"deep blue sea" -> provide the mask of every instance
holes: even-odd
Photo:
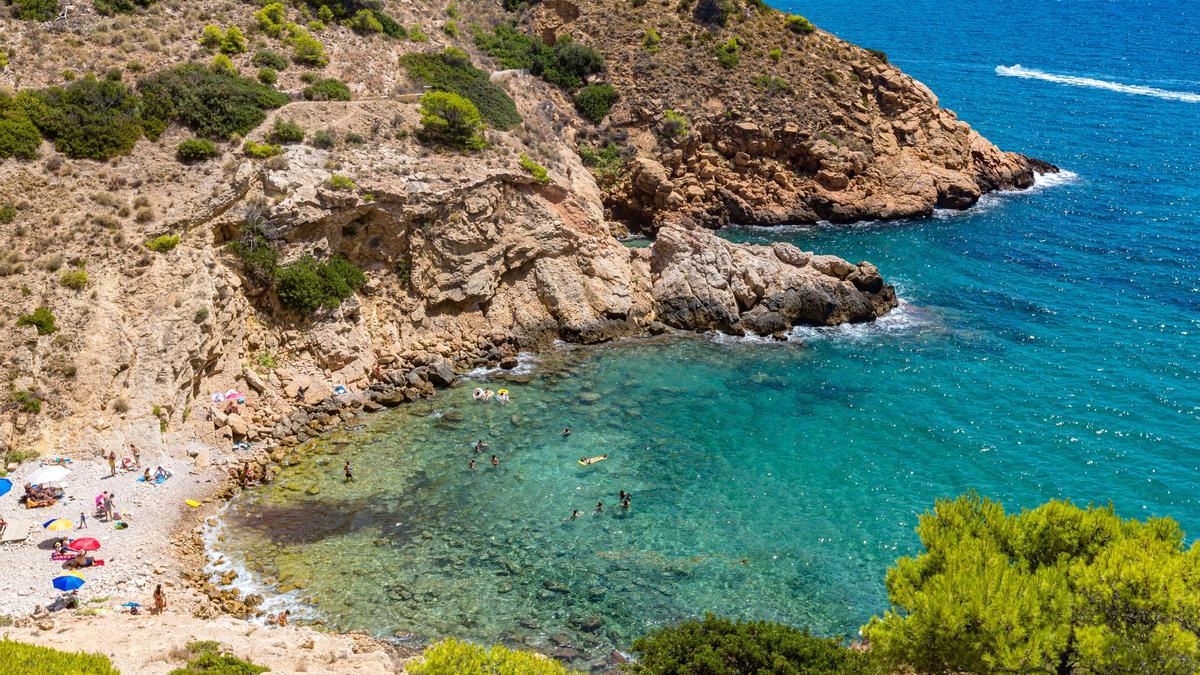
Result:
[[[1124,517],[1171,516],[1200,537],[1200,24],[1196,2],[1114,0],[1066,2],[824,0],[780,5],[851,41],[882,50],[994,143],[1053,162],[1070,172],[1025,193],[987,197],[972,211],[907,222],[727,231],[735,241],[792,241],[806,249],[873,261],[897,287],[903,307],[874,325],[800,331],[789,344],[708,336],[676,341],[636,341],[541,356],[528,382],[513,382],[510,406],[474,404],[467,386],[373,418],[366,429],[322,440],[273,487],[246,494],[229,508],[219,550],[253,574],[242,582],[279,587],[311,617],[342,627],[554,648],[553,638],[599,655],[654,626],[705,612],[788,621],[827,634],[852,634],[872,615],[888,608],[883,576],[895,557],[917,551],[916,518],[937,500],[973,489],[1018,510],[1054,498],[1112,503]],[[474,472],[465,467],[477,437],[492,445]],[[359,480],[343,484],[339,467],[353,460]],[[585,469],[575,459],[604,453],[610,459]],[[617,507],[617,490],[634,494],[630,511]]]

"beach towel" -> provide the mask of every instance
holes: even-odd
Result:
[[[159,485],[163,483],[171,477],[169,474],[164,476],[160,476],[156,478],[152,481],[155,485]],[[144,476],[136,478],[138,482],[145,482],[146,480]]]
[[[73,559],[76,556],[73,554],[51,554],[51,561],[65,561]]]

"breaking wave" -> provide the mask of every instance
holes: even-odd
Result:
[[[1200,93],[1176,91],[1138,85],[1132,85],[1092,78],[1048,73],[1040,70],[1027,68],[1018,64],[1010,66],[996,66],[995,71],[998,76],[1040,80],[1059,84],[1108,90],[1128,94],[1154,97],[1163,99],[1195,103],[1200,102]]]

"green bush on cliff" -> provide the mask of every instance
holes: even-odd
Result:
[[[588,167],[597,180],[600,186],[606,189],[611,188],[619,182],[624,173],[625,159],[619,147],[612,142],[602,147],[581,146],[578,150],[579,155],[585,166]]]
[[[305,137],[305,133],[304,129],[292,121],[280,119],[276,119],[267,137],[270,143],[278,144],[299,143],[303,141]]]
[[[530,173],[536,182],[543,184],[548,184],[550,180],[547,169],[533,160],[527,155],[523,153],[520,156],[520,163],[521,167]]]
[[[740,37],[734,36],[724,43],[714,46],[714,53],[720,65],[726,69],[732,69],[738,65],[741,51],[744,45],[744,41]]]
[[[23,92],[18,96],[28,116],[44,136],[54,142],[56,149],[70,157],[103,160],[129,153],[142,134],[139,100],[137,95],[121,81],[119,73],[111,73],[99,79],[92,75],[76,80],[63,87],[53,87],[35,92]]]
[[[41,134],[22,106],[13,97],[0,93],[0,159],[11,157],[28,160],[36,159],[42,139]]]
[[[16,324],[18,327],[27,326],[34,326],[39,335],[46,335],[51,334],[57,331],[56,320],[54,315],[49,308],[42,306],[37,308],[30,314],[21,315],[17,320]]]
[[[339,80],[332,78],[326,78],[317,80],[303,90],[303,98],[310,101],[348,101],[352,99],[352,95],[347,85]]]
[[[503,23],[496,26],[491,33],[480,31],[475,34],[475,43],[481,50],[498,59],[503,67],[511,69],[517,68],[526,69],[548,81],[569,90],[577,89],[589,76],[604,71],[604,58],[591,47],[568,37],[561,38],[553,47],[547,45],[539,38],[523,33],[512,24]]]
[[[145,242],[145,247],[152,251],[160,253],[166,253],[176,248],[180,241],[179,235],[169,235],[163,234]]]
[[[785,18],[785,26],[790,30],[798,34],[809,34],[815,32],[815,26],[809,20],[802,16],[789,14]]]
[[[839,640],[813,636],[806,631],[780,624],[763,621],[732,621],[709,614],[704,619],[686,621],[676,626],[658,629],[634,641],[633,649],[641,654],[640,660],[628,666],[626,671],[646,675],[672,675],[680,673],[703,673],[717,675],[733,675],[745,673],[822,673],[855,674],[876,672],[869,655],[846,647]]]
[[[148,138],[156,139],[171,122],[181,124],[203,137],[218,140],[228,138],[234,134],[244,135],[261,124],[266,118],[267,110],[280,107],[290,101],[288,96],[269,87],[238,75],[222,71],[212,71],[199,64],[191,63],[164,70],[141,80],[138,85],[143,101],[142,116]]]
[[[186,667],[172,670],[168,675],[256,675],[269,671],[270,669],[236,657],[221,644],[215,641],[208,640],[189,642],[186,648],[189,658]]]
[[[1173,519],[1124,520],[1115,515],[1111,506],[1082,508],[1057,500],[1018,514],[1006,514],[1001,504],[971,494],[952,500],[941,500],[921,518],[917,531],[926,551],[914,557],[901,558],[887,574],[887,588],[893,609],[863,628],[875,654],[896,670],[924,672],[968,672],[1191,673],[1200,665],[1200,547],[1184,548],[1184,534]]]
[[[289,63],[286,56],[276,51],[268,49],[261,49],[255,52],[251,59],[251,63],[256,66],[270,68],[276,71],[281,71],[287,69]]]
[[[489,675],[506,674],[537,675],[567,675],[572,672],[556,661],[528,652],[511,650],[501,646],[485,647],[466,642],[462,642],[451,638],[434,644],[425,650],[420,660],[407,666],[408,671],[414,675]]]
[[[484,126],[480,112],[470,100],[450,92],[434,91],[424,94],[421,98],[421,112],[422,136],[424,140],[467,151],[482,149],[486,144],[483,134]]]
[[[215,144],[206,139],[200,139],[194,138],[183,141],[177,147],[176,156],[179,161],[185,163],[191,163],[203,161],[213,158],[219,155],[219,151]]]
[[[8,0],[8,4],[13,5],[17,8],[16,14],[17,18],[24,20],[39,21],[49,21],[55,18],[58,13],[58,0]]]
[[[0,673],[18,674],[23,673],[70,673],[80,675],[120,675],[107,656],[79,652],[71,653],[9,640],[6,637],[0,640]]]
[[[435,91],[448,92],[469,100],[490,127],[500,130],[508,130],[520,124],[521,118],[517,111],[515,103],[503,89],[491,82],[487,73],[472,66],[469,62],[463,63],[458,55],[462,50],[446,53],[426,53],[410,54],[401,59],[410,77],[432,87]]]
[[[117,14],[131,14],[135,12],[140,8],[146,8],[153,4],[154,0],[93,0],[93,6],[97,12],[103,15],[109,16]]]
[[[310,256],[306,256],[295,262],[277,268],[275,284],[277,294],[282,305],[289,310],[305,315],[311,314],[321,308],[334,309],[365,284],[365,276],[360,269],[336,254],[328,260],[320,263]]]
[[[573,98],[575,106],[579,112],[592,121],[598,123],[607,115],[611,107],[619,98],[619,94],[615,88],[606,83],[586,85],[578,91]]]

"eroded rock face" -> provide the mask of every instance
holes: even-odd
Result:
[[[865,262],[855,265],[834,256],[815,256],[784,242],[765,247],[731,244],[706,231],[671,225],[661,228],[649,255],[653,296],[658,318],[671,326],[693,330],[715,330],[737,333],[774,334],[800,324],[831,325],[875,319],[896,305],[895,290],[884,282],[875,266]]]

